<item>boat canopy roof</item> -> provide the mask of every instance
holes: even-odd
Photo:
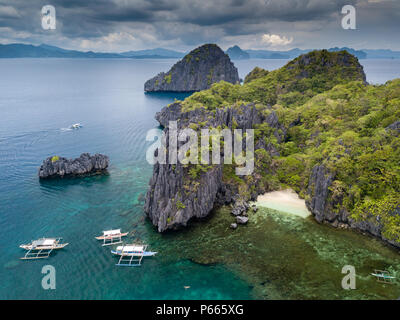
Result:
[[[113,229],[115,230],[111,230],[103,231],[103,235],[105,236],[116,235],[121,233],[121,229]]]
[[[129,245],[127,246],[119,246],[117,247],[117,251],[128,252],[133,252],[131,251],[139,252],[143,252],[144,250],[144,246]]]
[[[38,239],[40,240],[36,240],[32,242],[32,246],[47,246],[54,245],[56,241],[56,239]]]

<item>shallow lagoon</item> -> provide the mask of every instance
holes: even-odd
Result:
[[[226,207],[217,211],[205,222],[197,222],[190,229],[179,234],[171,234],[164,237],[182,249],[182,255],[188,256],[194,261],[205,265],[222,263],[242,279],[252,285],[251,297],[258,299],[397,299],[400,295],[398,283],[394,285],[385,285],[377,282],[375,278],[369,275],[374,269],[391,270],[399,277],[400,263],[398,252],[376,240],[347,230],[340,230],[316,223],[311,217],[305,219],[295,215],[260,207],[257,213],[249,214],[249,224],[233,231],[228,227],[234,220],[230,212],[230,208]],[[356,290],[343,290],[340,284],[344,275],[340,272],[345,265],[353,265],[356,269]],[[173,246],[166,242],[167,247],[164,251]]]

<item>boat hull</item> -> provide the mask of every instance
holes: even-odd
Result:
[[[95,239],[100,240],[110,240],[115,238],[119,238],[125,236],[129,235],[127,234],[129,233],[121,233],[121,234],[110,236],[101,236],[95,237]]]
[[[393,276],[389,276],[378,274],[371,273],[371,275],[377,277],[377,278],[386,279],[395,279],[395,277]]]
[[[153,256],[157,254],[157,252],[148,252],[146,251],[138,253],[136,252],[124,252],[122,253],[121,251],[111,250],[111,253],[115,255],[122,256],[120,255],[127,256],[142,256],[144,257],[149,256]]]
[[[68,243],[63,243],[65,244],[59,244],[55,246],[40,246],[34,247],[30,244],[26,244],[20,245],[20,249],[21,248],[25,250],[54,250],[61,249],[68,245]]]

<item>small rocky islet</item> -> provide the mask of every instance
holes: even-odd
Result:
[[[234,84],[239,82],[238,70],[231,61],[228,55],[223,52],[216,44],[206,44],[197,48],[192,51],[179,61],[166,73],[162,72],[145,83],[144,88],[145,92],[188,92],[204,90],[210,88],[212,84],[221,81],[225,81]]]
[[[256,199],[259,194],[288,187],[294,190],[303,198],[316,221],[336,227],[348,228],[370,234],[400,249],[400,235],[397,231],[400,224],[399,174],[394,167],[400,156],[398,126],[400,115],[395,103],[399,98],[400,80],[392,80],[381,86],[369,85],[362,67],[357,58],[346,51],[330,52],[326,50],[317,50],[298,57],[279,69],[271,72],[258,68],[252,72],[243,85],[221,81],[212,85],[210,89],[194,93],[183,101],[176,101],[155,115],[168,138],[168,121],[178,121],[178,129],[189,128],[196,130],[204,128],[255,129],[255,169],[253,175],[240,177],[235,175],[235,165],[155,164],[146,197],[144,210],[159,232],[185,227],[192,218],[204,218],[215,208],[226,205],[233,205],[231,228],[236,229],[240,223],[244,223],[249,207],[247,203]],[[385,166],[392,183],[379,182],[381,186],[374,191],[369,186],[376,185],[378,177],[370,163],[375,163],[376,167]],[[379,159],[364,160],[364,154],[372,154],[376,158],[385,153],[385,163],[378,164]],[[377,210],[385,203],[387,210]],[[372,140],[375,148],[367,150],[371,145]],[[358,165],[359,171],[351,170]]]
[[[109,165],[109,160],[108,156],[100,154],[91,155],[88,153],[82,153],[79,158],[72,159],[68,159],[63,157],[55,156],[49,157],[45,159],[39,169],[38,173],[39,179],[60,178],[74,176],[82,176],[105,172]]]

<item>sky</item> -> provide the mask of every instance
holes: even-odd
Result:
[[[181,51],[187,51],[205,43],[216,43],[224,49],[237,44],[244,49],[288,50],[293,48],[314,49],[348,46],[357,49],[385,49],[400,50],[400,0],[210,0],[0,0],[0,44],[13,43],[48,44],[66,48],[86,51],[119,52],[161,47]],[[43,5],[53,5],[56,11],[56,30],[46,30],[42,28],[42,9]],[[356,10],[356,30],[342,29],[342,7],[346,5],[353,5]]]

